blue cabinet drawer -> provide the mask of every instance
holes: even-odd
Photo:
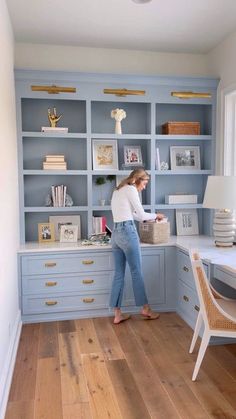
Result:
[[[182,280],[189,285],[194,283],[194,280],[189,255],[188,255],[181,251],[178,251],[177,256],[177,265],[178,279],[180,279]]]
[[[177,311],[184,320],[192,327],[194,327],[199,310],[199,302],[198,297],[195,291],[190,287],[182,281],[178,280],[178,298]]]
[[[236,289],[236,272],[234,271],[230,271],[230,273],[228,269],[228,272],[216,265],[214,265],[213,273],[213,277],[219,280],[233,288]]]
[[[113,270],[113,260],[111,252],[107,252],[99,254],[98,253],[70,254],[63,254],[27,256],[22,256],[22,275],[32,275],[64,273],[72,273],[94,271]]]
[[[54,294],[58,292],[87,291],[89,292],[92,290],[110,290],[113,276],[113,271],[107,271],[100,273],[89,272],[82,274],[71,274],[66,276],[61,274],[40,276],[41,275],[27,276],[22,277],[22,295],[39,294]]]
[[[102,293],[92,293],[73,293],[73,295],[57,295],[57,294],[45,296],[23,296],[23,314],[32,314],[47,313],[60,312],[80,310],[91,310],[109,307],[109,300],[110,294],[106,292]]]
[[[194,278],[193,274],[189,255],[179,250],[178,249],[177,258],[177,266],[178,278],[194,289],[195,293],[197,291],[196,290]],[[203,263],[204,268],[207,276],[208,278],[208,275],[209,269],[207,264]]]

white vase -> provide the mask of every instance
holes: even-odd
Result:
[[[105,206],[105,201],[106,203],[105,199],[102,199],[99,201],[101,206]]]
[[[122,134],[121,123],[120,121],[116,121],[115,128],[115,134]]]

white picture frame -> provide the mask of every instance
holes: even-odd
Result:
[[[170,160],[171,170],[199,170],[201,169],[200,158],[200,147],[198,146],[171,146],[170,149]]]
[[[75,243],[77,242],[78,238],[78,225],[62,225],[60,229],[60,242]]]
[[[176,231],[177,235],[198,235],[199,233],[198,218],[197,209],[176,209]]]
[[[81,219],[80,215],[61,215],[57,216],[49,216],[49,222],[54,224],[55,236],[55,240],[58,241],[60,240],[60,229],[62,225],[77,225],[78,227],[78,240],[81,239]]]
[[[142,156],[141,146],[137,145],[132,146],[126,145],[124,147],[124,165],[127,166],[141,166],[143,165],[143,161]]]
[[[93,140],[92,145],[93,168],[93,170],[118,170],[118,157],[117,140]]]

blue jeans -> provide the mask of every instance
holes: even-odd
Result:
[[[115,271],[112,286],[110,301],[110,307],[121,307],[124,287],[124,281],[126,262],[127,261],[130,269],[136,306],[141,306],[148,303],[144,285],[141,262],[141,253],[140,249],[139,238],[134,221],[130,220],[125,222],[114,223],[114,228],[112,234],[112,249],[114,257],[115,267]]]

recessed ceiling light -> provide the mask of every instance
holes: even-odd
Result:
[[[151,0],[132,0],[134,3],[141,4],[147,3],[153,1]]]

